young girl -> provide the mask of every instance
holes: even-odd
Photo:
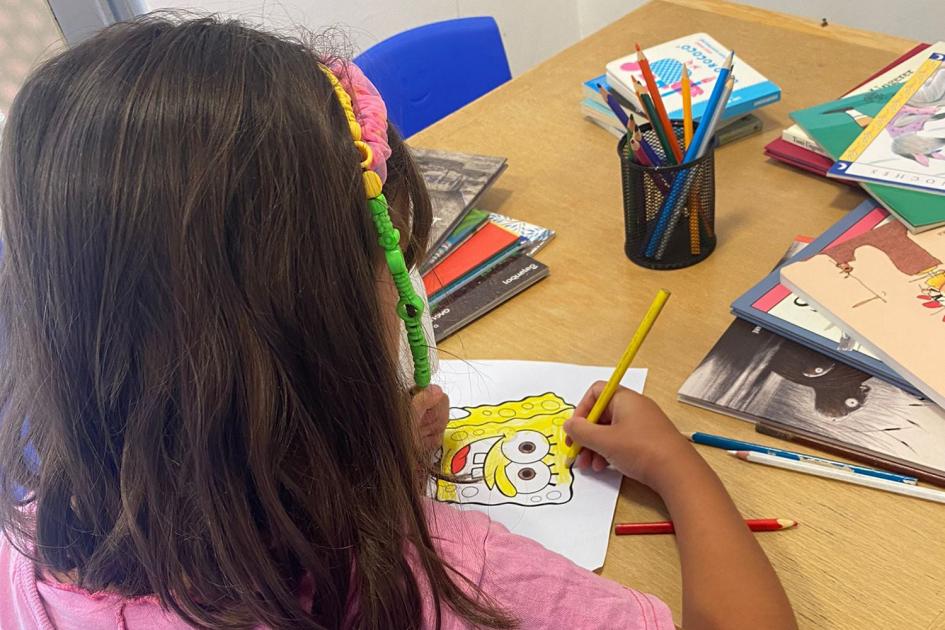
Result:
[[[411,398],[400,370],[399,339],[405,324],[417,383],[424,385],[429,367],[407,270],[422,250],[432,214],[424,187],[375,90],[353,65],[318,57],[302,43],[214,19],[185,21],[151,18],[115,26],[46,63],[33,74],[15,100],[2,140],[1,366],[0,528],[0,627],[6,628],[381,628],[458,627],[672,628],[668,608],[658,600],[598,577],[477,514],[432,503],[422,494],[429,451],[441,438],[449,402],[435,386]],[[793,618],[778,580],[713,473],[652,402],[627,390],[616,395],[602,426],[582,420],[601,389],[593,386],[567,428],[586,448],[578,464],[599,469],[609,463],[661,493],[676,523],[682,563],[685,628],[793,628]]]

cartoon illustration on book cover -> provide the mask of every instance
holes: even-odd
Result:
[[[831,176],[878,183],[941,194],[945,191],[945,55],[934,53],[920,69],[891,99],[864,130],[841,155],[839,160],[827,173]]]
[[[945,305],[942,298],[942,288],[945,284],[945,229],[910,236],[902,223],[887,216],[876,227],[843,241],[804,261],[787,266],[781,270],[782,281],[795,291],[877,350],[883,360],[927,395],[940,404],[945,404],[945,376],[938,351],[945,339]]]
[[[567,503],[572,497],[572,470],[565,462],[563,422],[572,415],[574,407],[556,394],[549,392],[512,401],[453,409],[444,437],[444,444],[440,457],[440,471],[445,475],[457,478],[458,483],[441,479],[437,481],[436,499],[445,502],[490,505],[513,504],[524,506],[536,506]]]

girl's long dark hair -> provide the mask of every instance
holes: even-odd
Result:
[[[332,628],[336,627],[405,628],[420,625],[423,593],[431,593],[438,621],[444,604],[475,625],[507,626],[510,620],[436,556],[426,524],[419,450],[379,304],[377,280],[383,261],[363,195],[358,159],[341,109],[309,46],[226,20],[153,17],[110,27],[89,41],[48,61],[30,77],[15,100],[4,133],[0,169],[3,251],[0,273],[0,411],[0,527],[46,569],[87,589],[136,596],[152,594],[191,624],[208,627]],[[393,131],[388,197],[413,253],[422,248],[430,222],[429,198],[405,148]],[[311,610],[300,604],[301,583],[310,578],[315,592]]]

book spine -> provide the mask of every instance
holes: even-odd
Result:
[[[805,133],[801,127],[795,124],[783,130],[781,136],[783,140],[804,149],[825,157],[829,157],[823,149],[812,139]]]

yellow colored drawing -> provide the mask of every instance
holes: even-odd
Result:
[[[561,425],[573,414],[574,407],[552,392],[498,404],[452,409],[453,418],[447,425],[440,462],[441,473],[459,478],[459,483],[442,480],[437,481],[436,497],[439,501],[490,505],[513,504],[529,506],[566,503],[571,499],[573,478],[570,466],[566,465],[565,434]]]

